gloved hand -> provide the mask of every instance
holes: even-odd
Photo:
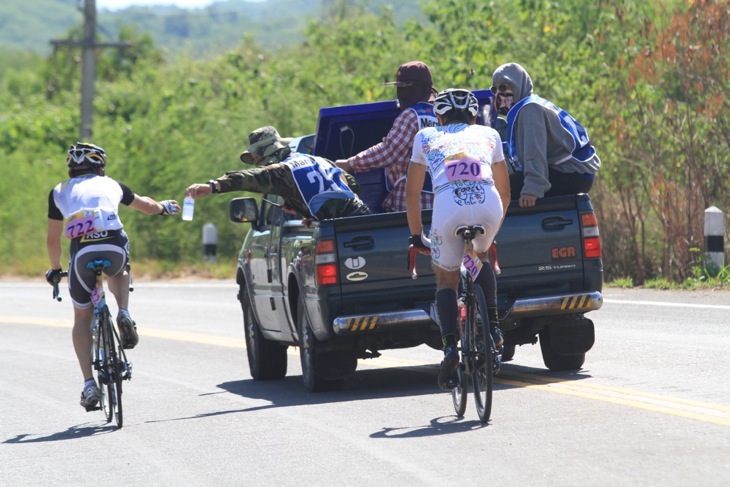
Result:
[[[415,234],[417,235],[412,235],[409,239],[409,244],[414,247],[428,251],[430,251],[430,247],[426,245],[423,241],[421,237],[421,234]]]
[[[173,200],[165,200],[160,202],[163,208],[163,209],[160,215],[165,216],[174,216],[178,214],[180,210],[180,207],[177,201]]]
[[[59,269],[49,269],[45,274],[47,282],[51,285],[57,284],[60,280],[62,276],[63,271],[60,267]]]

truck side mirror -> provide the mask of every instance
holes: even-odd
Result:
[[[231,221],[239,223],[244,222],[255,222],[258,218],[258,206],[255,198],[251,197],[243,197],[241,198],[235,198],[230,201],[229,206],[229,217]]]

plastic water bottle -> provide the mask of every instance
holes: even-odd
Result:
[[[189,221],[193,220],[194,209],[194,205],[195,199],[191,196],[185,196],[183,204],[182,216],[182,220]]]

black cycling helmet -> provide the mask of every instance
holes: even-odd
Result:
[[[96,168],[104,168],[106,164],[106,155],[104,149],[93,144],[78,142],[68,149],[66,162],[68,167],[72,169],[81,166],[88,166]]]
[[[434,113],[438,115],[443,116],[449,112],[454,111],[466,114],[468,112],[472,118],[477,115],[479,108],[478,100],[471,91],[464,89],[456,89],[452,88],[441,91],[436,97],[433,105]]]

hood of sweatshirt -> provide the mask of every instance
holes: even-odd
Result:
[[[523,67],[516,63],[508,63],[500,66],[494,71],[492,79],[492,89],[502,83],[508,83],[513,87],[514,104],[533,93],[533,85],[530,77]]]

